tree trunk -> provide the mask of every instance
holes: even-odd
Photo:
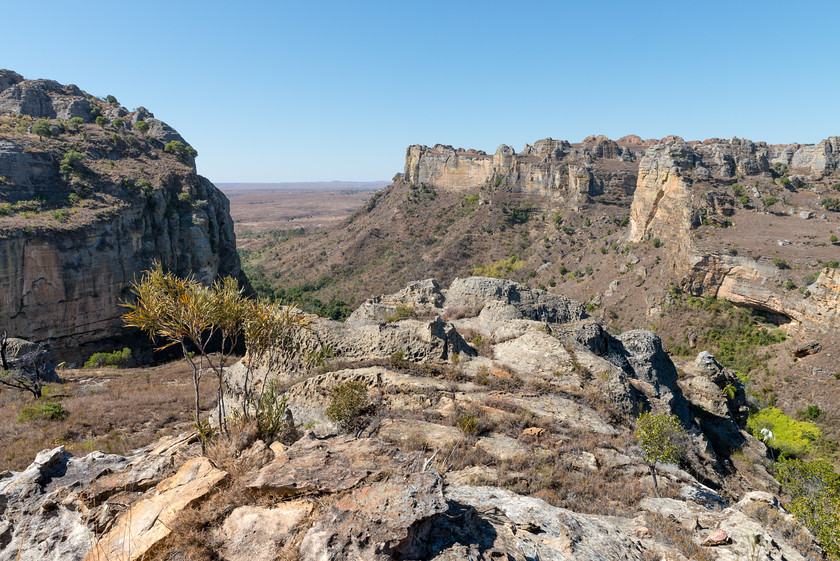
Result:
[[[655,467],[653,463],[649,463],[649,468],[652,476],[654,487],[654,491],[657,498],[659,497],[658,485]]]

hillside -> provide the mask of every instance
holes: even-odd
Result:
[[[779,504],[780,486],[770,474],[774,467],[765,446],[746,432],[745,393],[736,375],[703,353],[679,372],[654,333],[640,329],[610,336],[579,302],[504,280],[470,276],[443,288],[432,280],[417,282],[361,306],[343,323],[317,317],[260,361],[253,355],[230,368],[227,375],[228,403],[239,403],[249,383],[258,388],[267,379],[269,396],[284,395],[276,429],[261,433],[254,423],[232,416],[230,434],[217,433],[202,447],[195,432],[167,438],[127,456],[97,453],[74,458],[61,446],[42,452],[24,472],[0,474],[0,552],[0,560],[268,560],[511,559],[651,560],[662,559],[797,561],[826,559],[812,535]],[[673,419],[674,441],[682,452],[652,470],[637,434],[639,410]]]
[[[240,268],[227,198],[209,181],[196,173],[195,152],[176,131],[141,107],[131,112],[120,106],[115,98],[99,99],[72,85],[65,86],[49,80],[25,80],[13,71],[1,70],[0,75],[0,301],[0,325],[12,335],[31,340],[49,340],[58,352],[126,334],[118,319],[122,311],[118,303],[127,297],[129,283],[156,259],[181,275],[194,274],[205,283],[224,275],[239,276]]]
[[[816,145],[769,146],[741,139],[686,142],[676,136],[657,141],[628,137],[615,141],[593,136],[578,145],[546,138],[517,153],[503,145],[493,155],[444,146],[408,148],[404,172],[338,228],[304,237],[249,240],[243,264],[259,290],[305,304],[312,301],[357,304],[374,295],[395,290],[414,279],[434,277],[443,283],[475,273],[507,278],[583,301],[592,315],[602,318],[612,332],[641,327],[656,329],[671,352],[684,357],[709,349],[748,379],[755,401],[778,404],[792,416],[812,405],[822,412],[818,422],[835,441],[840,435],[840,384],[834,355],[838,346],[838,236],[840,238],[838,140],[835,136]],[[346,309],[336,304],[312,308],[330,313]],[[740,309],[716,304],[716,299],[734,302]],[[781,328],[785,341],[771,333]]]

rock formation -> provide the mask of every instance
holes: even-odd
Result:
[[[289,359],[268,375],[280,382],[303,434],[287,444],[243,439],[235,449],[209,446],[208,457],[200,457],[195,434],[169,438],[127,457],[95,453],[76,459],[60,448],[43,451],[25,472],[0,474],[0,560],[106,560],[165,559],[198,551],[209,558],[255,561],[289,557],[315,561],[413,559],[627,559],[674,558],[788,560],[819,559],[822,553],[809,534],[778,504],[776,482],[766,473],[763,445],[744,432],[743,390],[736,376],[703,352],[680,378],[656,335],[640,329],[613,338],[575,302],[503,280],[474,277],[457,280],[446,290],[432,280],[413,283],[398,293],[373,299],[357,310],[350,324],[360,335],[325,320],[315,324],[309,344],[336,344],[325,363],[308,366]],[[661,465],[660,487],[667,497],[653,498],[648,470],[632,436],[632,418],[640,407],[677,414],[689,437],[690,452],[682,467]],[[330,388],[347,380],[365,381],[378,410],[361,436],[341,435],[325,416]],[[385,361],[382,334],[368,328],[393,328],[400,343],[416,350],[409,360]],[[751,471],[736,470],[727,457],[736,448],[752,461]],[[433,320],[379,318],[402,307]],[[467,414],[480,420],[473,431],[458,422]],[[736,397],[727,400],[720,388],[732,385]],[[438,336],[430,336],[429,323],[441,325]],[[483,351],[466,346],[465,336]],[[452,348],[460,349],[456,364]]]
[[[430,184],[440,188],[458,190],[468,190],[484,185],[512,191],[551,195],[579,203],[606,192],[632,192],[636,181],[635,172],[642,145],[628,142],[617,143],[603,136],[587,137],[580,145],[548,138],[527,146],[518,154],[509,146],[501,145],[492,156],[482,151],[455,149],[451,146],[438,144],[433,147],[414,145],[407,148],[404,181],[415,184]]]
[[[125,333],[119,319],[121,301],[128,297],[128,285],[156,260],[180,275],[192,274],[208,284],[218,277],[241,275],[227,198],[208,180],[197,175],[193,159],[187,154],[172,155],[162,150],[167,142],[184,140],[173,130],[142,107],[132,112],[88,95],[75,86],[64,86],[49,80],[24,80],[14,72],[0,71],[0,204],[0,323],[11,334],[31,340],[51,340],[58,351]],[[44,139],[29,133],[36,119],[47,119],[54,132]],[[96,114],[106,117],[107,125],[90,124]],[[77,161],[68,164],[67,153],[79,154]],[[137,128],[139,120],[148,124],[148,132]],[[120,118],[122,127],[109,124]],[[74,118],[82,119],[81,125],[68,120]]]

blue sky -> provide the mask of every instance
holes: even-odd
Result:
[[[814,142],[840,133],[837,25],[840,21],[840,4],[833,2],[536,2],[282,2],[148,1],[147,2],[53,1],[6,3],[0,64],[29,78],[49,78],[76,85],[97,96],[114,95],[129,109],[142,105],[177,129],[199,152],[198,171],[216,182],[252,182],[390,179],[402,166],[407,145],[443,143],[492,151],[503,142],[520,151],[524,143],[547,137],[578,141],[590,134],[655,138],[675,134],[691,139],[743,137],[775,143]]]

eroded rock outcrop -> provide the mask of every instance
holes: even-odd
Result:
[[[508,145],[501,145],[492,156],[482,151],[457,149],[451,146],[438,144],[433,147],[414,145],[407,148],[404,178],[407,183],[433,185],[440,188],[455,190],[469,190],[486,185],[498,189],[562,197],[572,203],[581,203],[606,192],[630,193],[634,189],[636,162],[644,145],[630,142],[613,141],[603,136],[592,136],[577,144],[547,138],[525,146],[522,152],[517,153]]]

